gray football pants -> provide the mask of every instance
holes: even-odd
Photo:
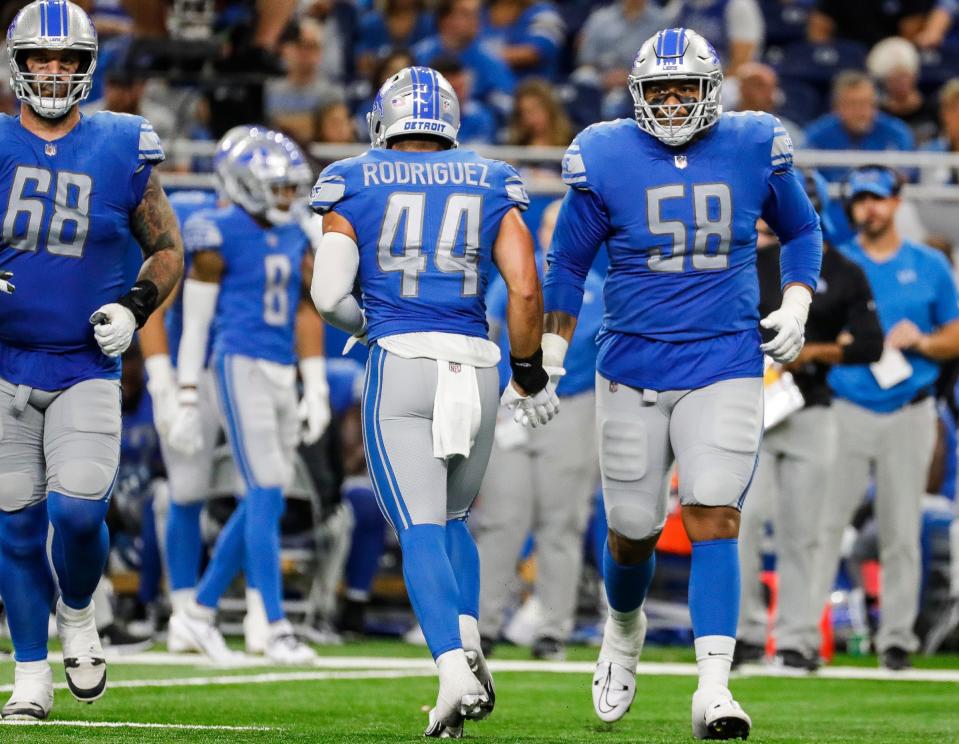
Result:
[[[741,509],[753,475],[762,432],[763,412],[762,378],[740,378],[721,381],[699,389],[658,392],[641,390],[611,381],[597,374],[597,426],[604,501],[609,528],[632,540],[641,540],[662,531],[667,514],[669,477],[674,460],[678,465],[680,502],[684,505],[723,506]]]
[[[538,636],[565,640],[572,631],[583,552],[583,536],[598,478],[598,465],[595,446],[595,394],[590,392],[561,398],[561,413],[549,425],[528,431],[528,441],[508,450],[495,443],[472,522],[481,564],[480,627],[481,635],[495,638],[499,635],[504,611],[516,573],[518,556],[529,533],[534,534],[536,561],[535,594],[543,608],[542,623],[537,632]]]
[[[918,612],[920,577],[921,496],[924,492],[936,435],[936,416],[934,401],[930,398],[888,414],[879,414],[843,400],[833,403],[839,432],[836,455],[826,490],[827,496],[821,512],[819,526],[822,545],[817,563],[813,596],[824,602],[836,577],[842,534],[865,495],[872,468],[875,473],[875,513],[878,525],[883,582],[880,625],[876,645],[880,653],[894,646],[915,652],[919,643],[912,629]]]
[[[827,406],[814,406],[798,411],[764,435],[755,476],[742,512],[739,542],[741,576],[740,615],[738,637],[747,643],[766,645],[767,613],[760,579],[764,530],[767,520],[773,523],[778,583],[778,608],[774,630],[777,648],[796,650],[808,655],[818,653],[819,641],[818,621],[822,610],[822,597],[813,595],[813,581],[816,557],[819,551],[819,518],[836,448],[837,430],[833,410]]]
[[[498,373],[495,367],[476,369],[482,412],[482,420],[468,458],[458,455],[447,460],[433,457],[432,421],[437,382],[437,361],[429,358],[406,359],[390,353],[373,343],[370,351],[363,397],[363,434],[368,468],[376,498],[384,516],[397,532],[419,524],[445,525],[448,520],[466,517],[478,491],[490,457],[498,402]]]
[[[17,511],[45,500],[49,490],[84,499],[101,499],[109,492],[117,472],[121,426],[119,381],[104,379],[85,380],[63,391],[46,392],[0,379],[0,509],[9,512]]]

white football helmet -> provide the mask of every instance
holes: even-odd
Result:
[[[719,56],[710,43],[697,32],[684,28],[670,28],[659,32],[644,43],[635,57],[628,80],[628,87],[634,100],[636,118],[640,128],[670,146],[683,145],[694,136],[715,124],[722,112],[720,97],[723,75]],[[644,86],[666,80],[691,80],[699,82],[699,99],[672,104],[648,102],[644,94]],[[685,116],[677,115],[683,107],[689,112]]]
[[[86,98],[90,91],[97,58],[97,35],[91,18],[78,6],[68,0],[34,0],[16,15],[7,32],[7,45],[11,75],[11,86],[17,99],[28,105],[39,115],[45,118],[55,119],[66,115],[74,105]],[[29,73],[25,60],[30,51],[39,49],[50,50],[72,50],[80,52],[81,61],[76,74]],[[51,96],[42,95],[41,84],[52,86]]]

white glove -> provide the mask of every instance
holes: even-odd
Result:
[[[118,357],[129,347],[136,329],[136,323],[133,313],[126,307],[117,303],[109,303],[102,306],[90,316],[89,322],[94,325],[94,333],[96,340],[104,354],[110,357]]]
[[[780,308],[761,320],[760,325],[764,328],[777,330],[777,335],[770,341],[760,346],[761,350],[777,362],[787,364],[795,360],[804,346],[804,330],[812,297],[810,291],[804,286],[794,285],[787,288]]]
[[[528,428],[534,428],[546,424],[557,415],[560,407],[559,400],[555,393],[555,386],[552,382],[548,382],[545,388],[534,395],[530,396],[520,395],[511,379],[501,397],[501,404],[513,413],[514,421]]]
[[[203,445],[203,440],[200,416],[197,405],[198,395],[196,388],[181,388],[177,394],[177,408],[170,425],[167,437],[167,442],[171,448],[190,457],[200,450]]]
[[[320,439],[330,423],[331,415],[329,400],[329,389],[326,377],[326,360],[322,357],[317,356],[301,359],[299,366],[303,384],[303,395],[299,404],[298,414],[301,423],[300,440],[302,444],[312,444]]]
[[[344,346],[341,352],[343,356],[347,355],[358,342],[365,346],[369,346],[369,341],[368,337],[365,310],[361,309],[360,312],[363,318],[363,326],[361,331],[349,337]]]
[[[15,286],[9,281],[13,276],[13,272],[9,271],[0,271],[0,292],[8,294],[13,294],[15,290]]]
[[[154,424],[157,431],[161,437],[166,437],[177,411],[177,386],[174,371],[168,354],[156,354],[144,359],[147,376],[147,388],[152,400]]]

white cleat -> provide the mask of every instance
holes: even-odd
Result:
[[[466,650],[465,654],[471,671],[483,687],[486,693],[488,701],[482,707],[482,715],[476,720],[482,720],[489,716],[492,712],[495,706],[495,687],[492,676],[488,668],[485,658],[479,648],[475,650]]]
[[[56,606],[56,621],[58,633],[62,646],[64,667],[69,690],[78,701],[90,704],[104,695],[107,682],[107,665],[100,639],[96,627],[93,601],[84,610],[76,610],[66,606],[60,598]]]
[[[168,649],[172,652],[196,652],[204,654],[213,662],[219,664],[234,664],[243,656],[228,648],[222,635],[216,627],[211,618],[194,615],[187,611],[176,612],[170,617],[168,633]]]
[[[13,692],[9,700],[3,707],[0,716],[3,720],[16,721],[39,721],[47,718],[52,708],[54,699],[51,666],[45,661],[17,663],[15,669],[15,680]]]
[[[644,611],[640,608],[634,634],[628,638],[621,636],[621,630],[611,617],[608,617],[604,628],[603,641],[592,683],[592,697],[595,711],[600,720],[609,723],[617,721],[624,717],[629,711],[636,694],[636,669],[645,638],[647,621]]]
[[[725,688],[696,689],[692,701],[692,733],[695,738],[716,740],[747,739],[751,728],[751,719],[733,698],[731,692]]]
[[[490,701],[487,692],[470,668],[463,651],[460,649],[443,654],[437,661],[440,672],[440,686],[435,706],[429,713],[429,725],[424,733],[426,737],[443,738],[461,738],[464,720],[480,720],[489,715]]]
[[[246,653],[256,655],[265,655],[270,631],[268,622],[260,593],[256,590],[247,588],[246,593],[246,613],[243,620],[243,628]]]
[[[269,636],[266,643],[265,654],[270,661],[280,665],[311,665],[318,658],[316,652],[296,636],[290,622],[285,619],[271,624]]]

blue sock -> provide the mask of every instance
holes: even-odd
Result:
[[[464,518],[447,521],[446,530],[446,548],[459,590],[459,614],[469,615],[478,619],[479,613],[480,578],[480,565],[477,547]]]
[[[409,598],[434,660],[447,651],[463,647],[459,631],[459,591],[446,548],[446,528],[437,524],[413,525],[399,534],[403,558],[403,573]]]
[[[155,517],[153,507],[153,499],[149,499],[144,505],[142,515],[141,538],[142,543],[141,554],[141,564],[137,596],[140,602],[145,605],[154,601],[159,594],[162,572]]]
[[[15,512],[0,511],[0,596],[3,600],[15,652],[15,659],[19,662],[39,661],[47,658],[48,618],[53,602],[55,588],[46,553],[48,527],[47,506],[45,501]]]
[[[200,519],[204,503],[180,504],[171,501],[166,529],[166,561],[171,591],[194,588],[198,584],[202,546]]]
[[[655,552],[644,563],[632,565],[623,565],[616,562],[610,552],[607,539],[603,551],[603,573],[609,607],[619,612],[630,612],[637,609],[642,605],[652,580],[655,568]]]
[[[280,561],[280,522],[285,506],[282,488],[249,488],[245,498],[247,505],[247,516],[245,534],[245,545],[248,557],[248,568],[253,581],[252,586],[256,587],[262,596],[267,618],[270,623],[282,620],[285,616],[282,606],[282,583]]]
[[[737,628],[740,590],[738,548],[736,539],[722,539],[693,543],[688,598],[694,638],[716,635],[735,637]]]
[[[205,571],[197,587],[196,601],[201,605],[210,608],[216,608],[219,600],[243,565],[245,552],[244,536],[246,520],[247,503],[245,499],[240,501],[221,532],[214,547],[212,558]]]
[[[50,492],[47,499],[49,520],[54,528],[52,554],[63,603],[74,609],[82,609],[88,606],[105,567],[109,549],[109,535],[105,520],[110,498],[90,499],[69,496],[56,492]]]
[[[379,562],[385,549],[386,523],[371,488],[348,488],[342,496],[351,506],[354,517],[354,523],[351,545],[345,568],[345,577],[347,590],[359,594],[368,595],[379,567]]]

